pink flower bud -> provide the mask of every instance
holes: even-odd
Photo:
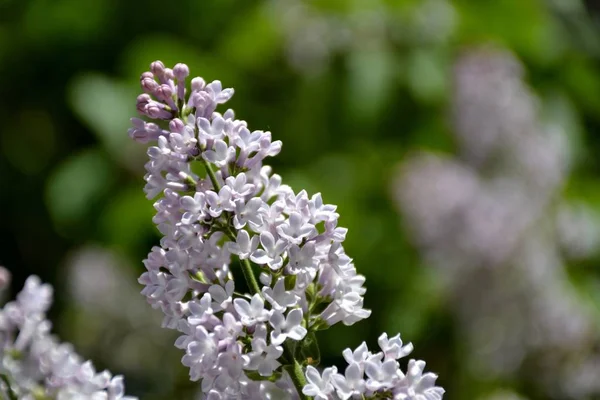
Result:
[[[149,117],[154,119],[158,118],[159,119],[168,119],[172,118],[172,114],[161,107],[159,103],[154,102],[149,104],[145,107],[145,114]]]
[[[145,93],[154,94],[155,90],[159,87],[158,83],[152,78],[146,77],[141,80],[141,85],[142,89]]]
[[[151,100],[151,97],[147,94],[142,94],[137,97],[137,99],[136,108],[139,113],[145,114],[145,109],[148,104]]]
[[[165,68],[164,73],[164,79],[167,80],[171,80],[175,78],[174,74],[172,69],[168,68]]]
[[[173,72],[177,81],[177,97],[181,100],[185,100],[185,79],[189,74],[189,67],[185,64],[179,63],[174,66]]]
[[[153,74],[158,77],[162,76],[164,74],[165,66],[162,62],[157,60],[157,61],[152,62],[150,66],[150,69]]]
[[[173,73],[175,77],[178,81],[182,81],[189,76],[189,68],[186,64],[180,63],[179,63],[175,65],[173,69]]]
[[[192,91],[196,92],[201,91],[205,88],[206,84],[206,83],[203,78],[198,77],[196,77],[192,79],[191,84]]]
[[[171,99],[173,93],[172,89],[169,85],[165,84],[156,87],[155,95],[159,100],[164,101],[168,101],[168,99]]]
[[[183,132],[185,126],[182,120],[178,118],[174,118],[176,119],[171,120],[169,124],[169,129],[173,132],[182,133],[182,130]]]

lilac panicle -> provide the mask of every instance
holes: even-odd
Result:
[[[407,352],[392,346],[402,346],[399,337],[381,353],[371,354],[362,362],[352,364],[349,372],[353,378],[367,374],[364,385],[350,388],[348,378],[340,378],[330,369],[326,369],[318,384],[312,381],[318,373],[311,365],[299,374],[290,372],[287,366],[310,364],[318,356],[310,351],[310,343],[315,343],[314,332],[339,323],[350,325],[368,317],[371,312],[363,307],[364,277],[359,274],[342,246],[347,230],[337,225],[339,216],[334,205],[324,204],[320,194],[309,196],[306,191],[295,192],[263,161],[280,153],[282,142],[273,140],[270,132],[250,130],[246,121],[236,119],[231,108],[222,113],[216,111],[218,105],[226,103],[235,92],[216,81],[208,83],[202,78],[193,78],[188,87],[189,68],[181,63],[169,69],[158,60],[140,78],[143,94],[137,97],[137,111],[153,123],[133,118],[129,136],[140,143],[154,143],[148,150],[144,190],[148,198],[156,200],[154,221],[162,235],[160,245],[153,248],[144,263],[147,270],[139,279],[148,302],[165,314],[162,326],[177,330],[182,334],[174,345],[186,352],[181,362],[189,368],[191,380],[202,380],[201,388],[207,399],[321,398],[331,399],[379,395],[390,392],[398,399],[440,399],[444,390],[434,386],[435,375],[422,373],[424,363],[412,360],[406,376],[398,367],[396,360],[387,353],[403,357]],[[246,279],[246,286],[233,282],[232,257],[239,260]],[[325,383],[324,390],[316,389],[327,377],[339,383]],[[255,271],[260,272],[260,284],[254,276]],[[251,293],[242,293],[245,286]]]
[[[8,303],[0,311],[0,383],[0,394],[2,398],[31,400],[38,399],[70,399],[133,400],[137,398],[124,395],[124,385],[122,375],[113,376],[107,371],[97,373],[91,362],[83,360],[68,343],[62,343],[50,334],[51,324],[46,318],[46,313],[52,302],[53,289],[49,284],[42,284],[38,276],[30,276],[26,281],[24,287],[15,300]],[[4,268],[0,267],[2,277],[6,276]]]

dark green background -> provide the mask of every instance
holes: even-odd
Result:
[[[577,128],[570,135],[578,145],[577,160],[565,193],[600,210],[600,139],[600,61],[599,10],[596,2],[523,0],[441,1],[392,0],[382,1],[306,1],[316,14],[336,16],[345,28],[358,30],[357,39],[331,52],[327,58],[294,65],[289,56],[294,36],[277,23],[279,11],[264,1],[220,0],[149,1],[85,0],[0,0],[0,238],[0,262],[14,273],[13,294],[29,274],[36,274],[56,286],[56,302],[50,314],[57,332],[99,367],[126,374],[128,391],[145,399],[190,398],[194,386],[186,382],[187,372],[178,362],[181,353],[172,347],[174,337],[149,324],[135,324],[141,313],[159,315],[149,307],[139,307],[136,279],[143,269],[141,261],[159,238],[151,222],[153,210],[143,193],[144,146],[130,143],[126,133],[129,117],[134,115],[139,76],[155,58],[169,65],[183,61],[206,80],[219,79],[237,92],[229,104],[253,129],[270,130],[283,144],[283,152],[269,163],[296,191],[322,192],[326,202],[338,204],[342,225],[350,228],[345,248],[367,280],[366,306],[374,311],[371,318],[350,328],[340,326],[319,335],[325,363],[342,365],[341,350],[366,340],[373,345],[380,332],[399,333],[416,345],[415,356],[424,359],[448,392],[446,399],[475,399],[499,388],[511,388],[532,399],[546,398],[541,389],[520,378],[502,382],[482,380],[462,363],[464,343],[431,271],[412,247],[391,194],[396,167],[408,153],[421,149],[453,153],[455,149],[448,117],[452,66],[457,54],[475,45],[490,43],[511,49],[525,64],[529,84],[540,97],[559,94],[572,108]],[[101,291],[104,301],[119,304],[111,310],[73,302],[69,265],[75,251],[92,246],[101,254],[109,253],[127,288]],[[388,23],[358,28],[371,6],[383,7]],[[584,279],[599,279],[596,261],[587,261]],[[89,278],[87,285],[102,287],[103,272]],[[142,353],[126,354],[127,343],[135,343]]]

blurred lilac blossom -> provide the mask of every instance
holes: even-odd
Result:
[[[62,343],[54,336],[50,334],[52,323],[46,319],[46,314],[52,302],[53,290],[52,285],[42,284],[38,276],[29,276],[26,281],[23,289],[17,295],[15,300],[6,304],[0,311],[0,394],[2,398],[30,400],[39,399],[66,399],[135,400],[136,398],[124,395],[124,385],[122,376],[113,376],[107,371],[97,373],[91,362],[83,360],[74,350],[70,343]]]
[[[565,257],[587,258],[598,243],[598,218],[591,209],[581,204],[571,204],[561,198],[561,190],[569,174],[571,155],[566,134],[559,124],[543,121],[541,103],[523,82],[523,67],[511,53],[499,49],[484,48],[469,51],[457,59],[454,75],[453,111],[454,131],[459,150],[456,158],[425,153],[416,155],[401,165],[394,188],[398,206],[426,261],[434,267],[443,279],[447,297],[470,348],[466,358],[472,371],[483,379],[513,376],[535,370],[531,377],[552,398],[572,397],[577,398],[600,394],[600,381],[591,377],[600,374],[599,356],[592,351],[600,336],[593,309],[579,294],[567,277]]]

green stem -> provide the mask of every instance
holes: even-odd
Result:
[[[216,192],[220,191],[220,184],[219,184],[216,176],[209,162],[208,162],[202,158],[201,159],[212,183],[213,187]]]
[[[252,266],[248,258],[244,260],[240,259],[241,268],[250,292],[253,295],[257,293],[261,295],[261,291],[252,269]],[[236,237],[232,230],[228,227],[225,232],[228,237],[233,241],[236,242]]]
[[[17,396],[11,387],[10,382],[8,378],[5,374],[0,374],[0,379],[3,381],[7,388],[7,392],[10,400],[18,400],[18,398]]]
[[[245,260],[240,260],[241,262],[242,271],[249,289],[252,294],[261,293],[260,288],[252,270],[251,262],[247,259],[243,259]]]
[[[293,365],[287,365],[284,367],[290,376],[296,388],[298,393],[301,400],[308,400],[313,398],[307,396],[303,394],[302,389],[306,384],[306,379],[305,381],[304,373],[302,367],[297,360],[293,359]]]

